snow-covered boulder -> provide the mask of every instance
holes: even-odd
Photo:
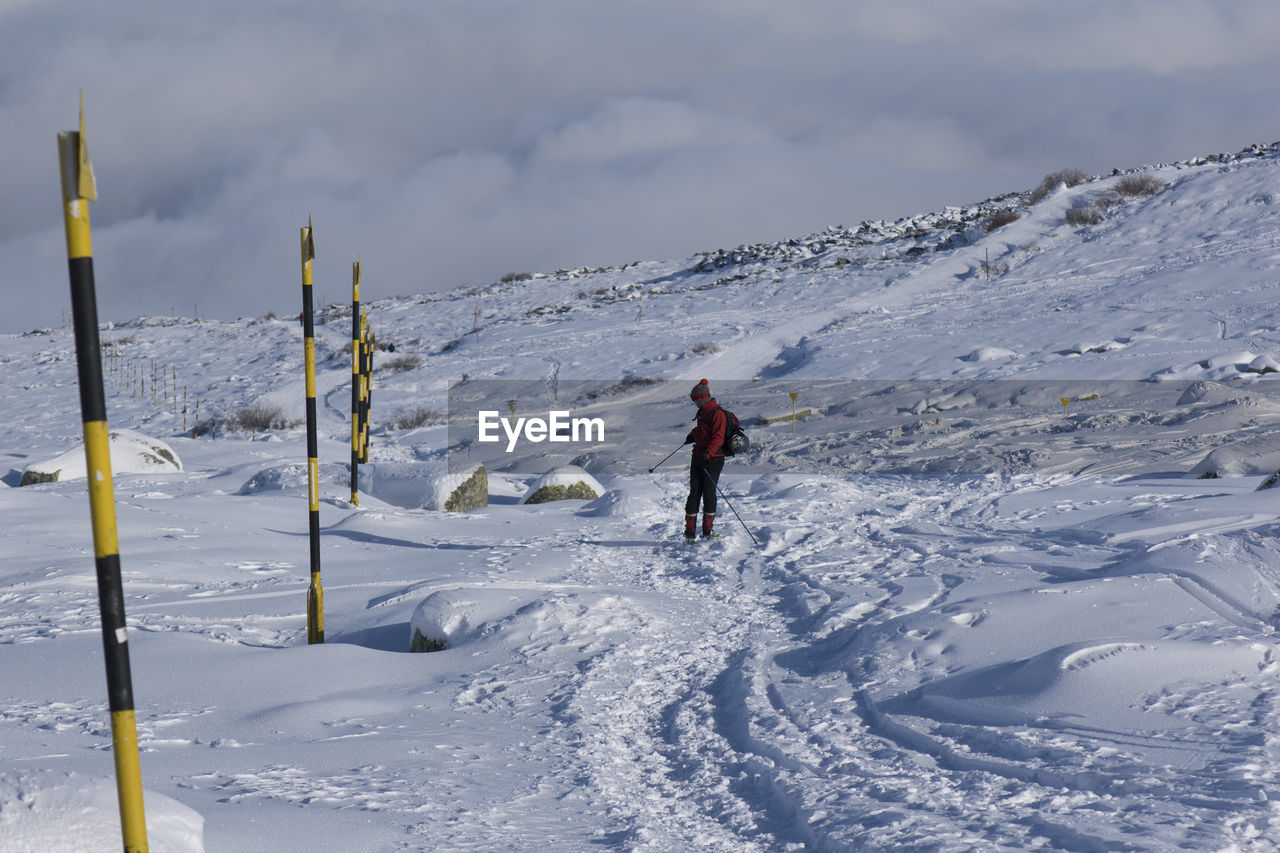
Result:
[[[1211,452],[1191,470],[1189,476],[1198,479],[1207,479],[1231,477],[1266,476],[1280,470],[1280,437],[1273,435],[1263,435],[1220,447]]]
[[[578,466],[569,465],[556,468],[539,478],[530,488],[520,502],[524,504],[533,504],[570,499],[594,501],[605,493],[605,489],[594,477]]]
[[[971,391],[962,391],[957,393],[947,393],[939,397],[922,399],[910,409],[911,413],[917,415],[946,412],[950,410],[973,405],[977,402],[976,396]]]
[[[477,635],[484,625],[509,616],[536,595],[536,591],[491,587],[480,588],[444,589],[432,593],[416,607],[410,621],[410,652],[443,651]]]
[[[432,478],[423,509],[451,512],[465,512],[488,506],[488,479],[486,470],[481,464],[459,472],[441,474]]]
[[[178,473],[183,470],[181,461],[171,447],[164,442],[128,429],[112,429],[108,433],[112,474],[135,474]],[[26,466],[19,485],[86,478],[86,462],[84,444],[75,448],[46,461]]]
[[[1259,374],[1276,373],[1280,372],[1280,363],[1274,358],[1268,355],[1259,355],[1248,364],[1245,368],[1246,372]]]
[[[241,488],[237,494],[242,496],[253,495],[268,492],[281,492],[298,495],[307,495],[309,490],[309,476],[306,462],[296,462],[273,466],[262,470],[253,475]],[[349,466],[339,463],[325,463],[318,466],[320,486],[349,486]]]
[[[544,637],[549,630],[582,639],[638,629],[640,614],[626,597],[607,592],[556,590],[534,586],[485,585],[442,589],[432,592],[416,607],[410,621],[410,650],[419,653],[458,648],[466,644],[488,644],[491,649],[545,650]]]

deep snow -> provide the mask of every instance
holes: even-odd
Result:
[[[1238,156],[1149,168],[1165,188],[1111,208],[1101,225],[1068,227],[1064,211],[1107,194],[1119,175],[1057,190],[1033,204],[1018,198],[674,261],[555,273],[451,295],[374,299],[371,323],[384,345],[375,375],[373,456],[357,507],[348,503],[349,319],[338,305],[320,313],[322,554],[328,643],[306,646],[307,510],[304,437],[299,429],[209,434],[209,420],[258,402],[302,419],[302,351],[298,323],[273,317],[222,323],[146,317],[102,329],[118,360],[108,381],[110,424],[162,440],[181,461],[181,473],[121,470],[114,479],[152,850],[1275,850],[1280,712],[1280,491],[1257,488],[1280,463],[1280,380],[1265,371],[1280,355],[1280,159],[1267,147]],[[0,851],[111,849],[112,769],[84,480],[17,487],[22,469],[76,448],[80,427],[70,333],[55,330],[4,337],[0,390],[6,404],[0,552]],[[754,450],[725,469],[720,544],[678,545],[687,455],[648,473],[688,430],[687,387],[700,378],[747,422]],[[604,419],[608,440],[574,447],[527,443],[517,453],[467,440],[481,401],[501,409],[514,395]],[[481,458],[490,470],[490,507],[463,515],[438,512],[440,478]],[[596,501],[520,502],[541,475],[578,463],[608,491]],[[151,376],[152,361],[178,379],[163,409],[123,377]],[[449,412],[451,422],[391,431],[385,424],[422,406]],[[446,650],[410,655],[411,625],[439,633]],[[368,257],[363,296],[414,289],[414,282],[380,283]],[[345,261],[318,258],[315,277],[340,290]],[[1021,218],[987,234],[985,216],[1018,205]],[[790,391],[810,417],[753,425],[791,412]],[[127,286],[99,268],[99,289]]]

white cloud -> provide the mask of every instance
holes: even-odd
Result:
[[[1006,64],[1011,75],[1026,69],[1061,71],[1095,71],[1132,68],[1162,74],[1227,66],[1270,58],[1274,53],[1274,34],[1280,26],[1280,8],[1267,0],[1227,0],[1213,3],[1202,0],[1136,0],[1120,3],[1104,0],[1077,0],[1071,3],[1039,3],[1022,0],[975,0],[961,4],[947,0],[913,0],[909,2],[852,4],[845,20],[850,36],[869,41],[887,41],[910,47],[938,46],[967,55],[974,65]]]
[[[560,163],[587,164],[624,163],[638,159],[671,156],[686,151],[759,144],[771,141],[771,135],[766,129],[746,120],[696,109],[684,103],[643,99],[625,99],[606,102],[593,115],[547,134],[538,142],[534,158]]]

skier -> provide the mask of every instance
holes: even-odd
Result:
[[[698,408],[695,426],[685,439],[685,444],[694,444],[691,456],[690,473],[690,492],[686,502],[684,538],[688,541],[694,540],[699,503],[703,509],[702,538],[707,539],[719,538],[713,529],[717,505],[717,483],[725,462],[723,449],[727,428],[727,417],[710,393],[708,380],[704,378],[691,390],[690,399]]]

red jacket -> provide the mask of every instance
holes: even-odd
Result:
[[[694,442],[693,456],[703,458],[712,458],[721,457],[727,429],[727,419],[723,411],[718,406],[714,398],[710,398],[699,407],[694,428],[685,440]]]

